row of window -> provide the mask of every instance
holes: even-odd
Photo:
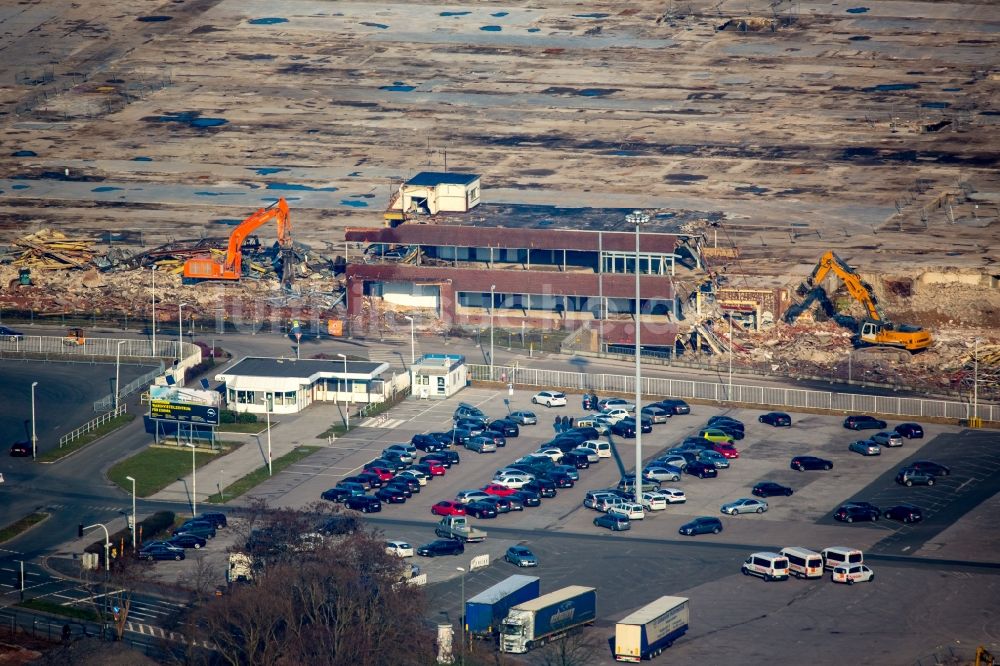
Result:
[[[569,296],[546,294],[494,294],[493,306],[496,309],[507,309],[555,312],[591,312],[596,318],[601,314],[601,299],[597,297]],[[490,307],[490,292],[457,292],[457,301],[459,306],[486,309]],[[640,302],[644,314],[664,315],[673,312],[675,304],[671,299],[644,299]],[[634,298],[605,298],[608,315],[634,313]]]

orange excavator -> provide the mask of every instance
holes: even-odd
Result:
[[[288,204],[284,198],[279,198],[275,203],[252,214],[239,224],[230,235],[226,252],[221,262],[210,256],[192,257],[185,262],[183,274],[185,279],[198,280],[240,280],[242,273],[242,251],[243,245],[249,235],[260,226],[274,219],[278,227],[278,243],[285,261],[282,268],[283,277],[286,281],[291,272],[288,259],[292,254],[291,228]]]
[[[831,271],[842,280],[851,296],[865,307],[867,316],[858,327],[855,343],[859,346],[869,345],[898,347],[914,352],[928,348],[933,341],[930,333],[922,328],[890,321],[882,309],[871,286],[860,277],[854,269],[832,251],[828,251],[822,256],[809,277],[800,287],[799,294],[809,294],[805,301],[789,308],[784,317],[787,323],[791,323],[815,300],[819,299],[828,315],[834,314],[834,310],[822,287],[822,282]]]

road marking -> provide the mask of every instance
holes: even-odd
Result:
[[[71,605],[75,603],[79,603],[96,600],[97,599],[103,597],[121,593],[126,591],[124,589],[120,589],[120,590],[99,594],[88,597],[67,602],[61,604],[62,606],[66,606]]]

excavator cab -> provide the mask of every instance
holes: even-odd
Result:
[[[85,344],[85,336],[82,328],[70,328],[63,340],[64,345],[73,346],[81,346]]]

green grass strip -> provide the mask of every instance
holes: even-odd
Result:
[[[192,467],[192,458],[190,450],[186,447],[179,450],[151,447],[111,467],[107,478],[131,494],[131,482],[125,477],[130,476],[136,479],[136,496],[147,497],[161,490],[178,479],[190,475]],[[219,458],[219,454],[197,451],[195,455],[195,466],[200,467]]]
[[[26,531],[33,526],[43,521],[49,517],[49,513],[40,512],[32,513],[5,527],[0,530],[0,543],[10,540]]]
[[[76,619],[99,622],[101,618],[98,613],[90,609],[81,608],[70,606],[63,606],[60,604],[40,599],[30,599],[16,605],[24,608],[39,611],[60,615]]]
[[[127,425],[135,419],[136,415],[132,413],[125,413],[113,418],[100,426],[76,439],[60,448],[53,449],[38,456],[38,462],[54,462],[89,445],[99,438]]]
[[[268,473],[268,469],[266,465],[230,484],[224,489],[221,495],[217,492],[206,499],[208,503],[219,504],[241,496],[271,477]],[[298,446],[290,452],[272,461],[273,474],[277,474],[292,465],[319,451],[323,447],[313,446]]]

